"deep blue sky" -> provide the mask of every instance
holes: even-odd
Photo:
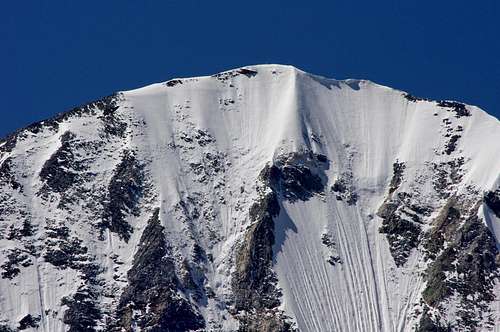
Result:
[[[325,1],[225,1],[163,0],[125,1],[121,0],[79,1],[4,1],[0,11],[0,60],[1,72],[0,95],[1,99],[0,136],[30,123],[120,90],[129,89],[175,77],[198,76],[249,64],[266,63],[292,64],[306,71],[334,78],[363,78],[411,92],[416,95],[436,99],[454,99],[477,105],[500,117],[500,2],[496,0],[468,1],[437,0]]]

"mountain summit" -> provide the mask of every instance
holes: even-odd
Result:
[[[453,101],[431,101],[364,80],[334,80],[312,75],[290,66],[258,64],[204,77],[176,79],[116,94],[22,129],[0,141],[0,331],[283,331],[499,331],[500,322],[500,121],[478,108]]]

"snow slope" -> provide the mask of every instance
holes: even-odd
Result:
[[[0,143],[1,182],[0,263],[4,272],[17,266],[19,273],[0,279],[0,323],[15,329],[28,314],[34,319],[25,329],[36,331],[79,331],[69,312],[82,312],[88,319],[87,330],[148,330],[138,318],[126,318],[124,294],[140,292],[130,271],[139,265],[141,247],[147,247],[144,234],[157,207],[165,242],[150,242],[167,248],[174,272],[175,303],[188,303],[193,309],[186,320],[203,322],[168,328],[178,330],[234,331],[243,329],[242,311],[235,305],[235,271],[239,269],[243,244],[255,223],[248,211],[259,198],[260,172],[283,156],[298,153],[327,157],[327,165],[321,173],[324,188],[303,199],[292,200],[270,185],[279,197],[280,212],[274,219],[271,272],[277,279],[279,310],[254,307],[255,312],[279,316],[300,331],[424,331],[424,315],[436,326],[451,324],[453,330],[500,331],[500,310],[498,278],[500,219],[483,201],[484,194],[500,187],[500,121],[474,106],[425,100],[364,80],[334,80],[311,75],[290,66],[259,64],[210,76],[174,80],[116,94],[112,105],[90,104],[87,108],[20,131]],[[465,295],[484,305],[480,308],[469,305],[457,289],[433,302],[422,295],[429,283],[429,267],[454,245],[471,257],[496,255],[498,264],[476,264],[478,279],[494,296],[484,302],[471,291]],[[456,240],[467,221],[479,214],[481,239],[494,240],[495,247],[473,251],[477,243]],[[453,206],[461,213],[454,227],[438,229],[435,222]],[[400,218],[412,215],[408,222],[418,228],[416,243],[405,244],[408,233],[399,233]],[[98,315],[62,299],[74,297],[81,290]],[[437,235],[445,234],[442,247],[429,259],[429,240],[434,229]],[[461,259],[458,253],[453,268],[443,269],[447,279],[464,277],[459,268]],[[398,200],[397,218],[389,218],[381,212],[388,203]],[[124,214],[120,225],[117,221],[105,213],[116,205]],[[137,316],[145,317],[155,310],[154,299],[148,298],[150,311],[134,308]],[[54,260],[53,246],[67,255],[67,259]],[[474,324],[465,319],[464,307],[474,318],[484,313]],[[277,327],[260,325],[259,330],[279,331]],[[404,165],[398,181],[394,165]],[[71,178],[70,183],[53,182],[53,178]],[[60,237],[52,233],[65,227],[69,230]],[[384,221],[393,226],[390,231],[381,231]],[[16,257],[27,256],[21,260],[7,257],[12,251]],[[387,240],[390,233],[399,239],[393,242]],[[75,137],[62,138],[69,130]],[[137,160],[137,172],[129,171]],[[201,247],[203,259],[195,258]],[[134,154],[129,163],[124,155]],[[28,219],[31,232],[23,224]],[[154,266],[168,263],[158,260]]]

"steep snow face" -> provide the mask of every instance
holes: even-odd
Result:
[[[500,122],[476,107],[448,101],[429,101],[364,80],[334,80],[311,75],[289,66],[259,64],[206,77],[178,79],[120,93],[18,131],[0,143],[0,332],[21,329],[37,331],[294,331],[446,331],[500,331],[499,267],[500,209]]]

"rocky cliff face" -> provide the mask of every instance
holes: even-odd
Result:
[[[478,108],[456,102],[426,100],[363,80],[338,81],[311,75],[289,66],[267,65],[241,68],[207,77],[177,79],[131,91],[121,92],[17,131],[0,142],[0,331],[420,331],[499,331],[500,321],[500,175],[500,122]]]

